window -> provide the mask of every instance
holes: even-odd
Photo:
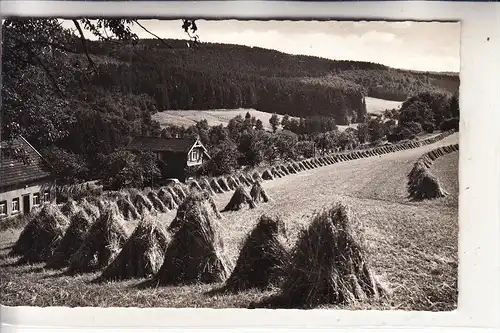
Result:
[[[191,153],[191,160],[193,161],[197,161],[198,159],[198,152],[197,150],[193,150]]]
[[[14,198],[12,201],[12,213],[16,213],[19,212],[20,208],[20,203],[19,198]]]
[[[0,216],[8,215],[7,214],[7,203],[6,201],[2,201],[1,203],[0,201]]]
[[[50,201],[50,195],[49,191],[45,191],[44,194],[43,201],[46,202]]]
[[[33,194],[33,200],[32,198],[33,204],[33,206],[37,206],[40,205],[40,193],[38,192]]]

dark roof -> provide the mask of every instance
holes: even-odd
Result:
[[[197,140],[196,138],[173,138],[171,139],[155,137],[134,137],[127,147],[128,150],[140,151],[165,152],[171,152],[188,153]]]
[[[2,141],[0,144],[0,187],[22,184],[50,177],[52,175],[49,166],[35,148],[30,145],[24,138],[20,137],[9,141]],[[21,149],[23,158],[17,158],[8,153],[11,148],[16,149]]]

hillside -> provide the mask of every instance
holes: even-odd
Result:
[[[364,96],[403,102],[407,97],[426,90],[441,90],[453,93],[458,88],[459,76],[448,73],[428,73],[396,69],[375,63],[331,60],[316,57],[292,55],[272,50],[237,45],[205,43],[189,48],[184,40],[165,40],[169,47],[157,40],[142,39],[134,46],[117,42],[91,42],[88,48],[106,72],[96,82],[104,85],[108,88],[140,94],[144,93],[155,99],[158,110],[198,110],[252,108],[267,112],[303,117],[315,115],[332,116],[340,126],[362,121],[367,113],[363,100]],[[74,52],[82,52],[80,44],[75,43]]]

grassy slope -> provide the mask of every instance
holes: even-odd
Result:
[[[435,201],[412,203],[406,197],[406,176],[415,160],[424,153],[439,146],[459,142],[456,134],[435,144],[407,151],[335,164],[268,182],[264,185],[272,199],[271,203],[259,205],[256,209],[224,213],[224,239],[231,257],[235,260],[244,239],[262,213],[281,213],[289,228],[289,246],[293,245],[299,232],[316,211],[338,199],[348,203],[365,228],[370,260],[377,275],[388,284],[393,294],[390,301],[378,304],[361,304],[355,308],[372,308],[430,310],[449,310],[456,306],[456,282],[458,251],[458,206],[456,193]],[[61,276],[59,271],[44,270],[41,265],[14,267],[5,266],[13,261],[5,258],[6,249],[17,237],[19,230],[1,233],[1,243],[0,302],[5,305],[114,306],[163,307],[248,307],[251,302],[262,300],[276,291],[262,292],[250,291],[236,295],[207,295],[216,285],[203,285],[141,289],[137,288],[138,280],[95,285],[88,282],[97,275],[89,274],[72,278]],[[453,154],[435,163],[433,171],[438,175],[447,174],[444,184],[449,192],[458,191],[458,186],[452,186],[458,181],[457,154]],[[228,202],[231,192],[216,196],[217,207],[222,208]],[[171,214],[165,218],[167,223],[173,218]]]

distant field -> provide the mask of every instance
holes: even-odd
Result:
[[[157,113],[153,115],[153,119],[159,122],[162,127],[164,127],[169,124],[188,127],[203,119],[207,120],[208,124],[212,126],[222,125],[226,126],[232,118],[238,115],[245,116],[247,112],[248,112],[257,119],[261,120],[266,130],[271,130],[269,120],[273,113],[259,111],[254,109],[241,109],[228,109],[206,110],[168,110]],[[373,113],[380,114],[387,109],[399,108],[401,106],[401,102],[385,100],[369,97],[365,97],[368,113]],[[339,126],[339,130],[342,131],[349,127],[356,127],[358,124],[353,124],[349,126]],[[278,118],[281,120],[282,116],[278,114]]]
[[[266,130],[271,130],[269,120],[273,113],[264,112],[253,109],[221,109],[219,110],[169,110],[157,113],[152,116],[153,119],[159,122],[162,127],[164,127],[169,124],[188,127],[195,124],[197,122],[206,119],[210,126],[214,126],[221,125],[226,126],[232,118],[238,115],[245,116],[248,111],[253,116],[262,121],[263,125]],[[338,126],[340,131],[342,131],[349,127],[357,127],[357,124],[352,124],[349,126]],[[280,122],[283,116],[278,115]]]
[[[238,115],[245,116],[247,112],[248,112],[257,119],[261,120],[265,129],[272,130],[269,121],[272,115],[271,113],[259,111],[254,109],[240,109],[230,109],[208,110],[169,110],[157,113],[153,115],[153,119],[158,121],[162,127],[168,124],[174,124],[187,127],[192,125],[199,121],[206,119],[210,126],[227,125],[231,119]],[[278,115],[278,117],[281,121],[282,116]]]
[[[380,99],[371,97],[365,97],[367,112],[370,113],[380,114],[387,109],[397,109],[401,107],[402,102],[393,101]]]

